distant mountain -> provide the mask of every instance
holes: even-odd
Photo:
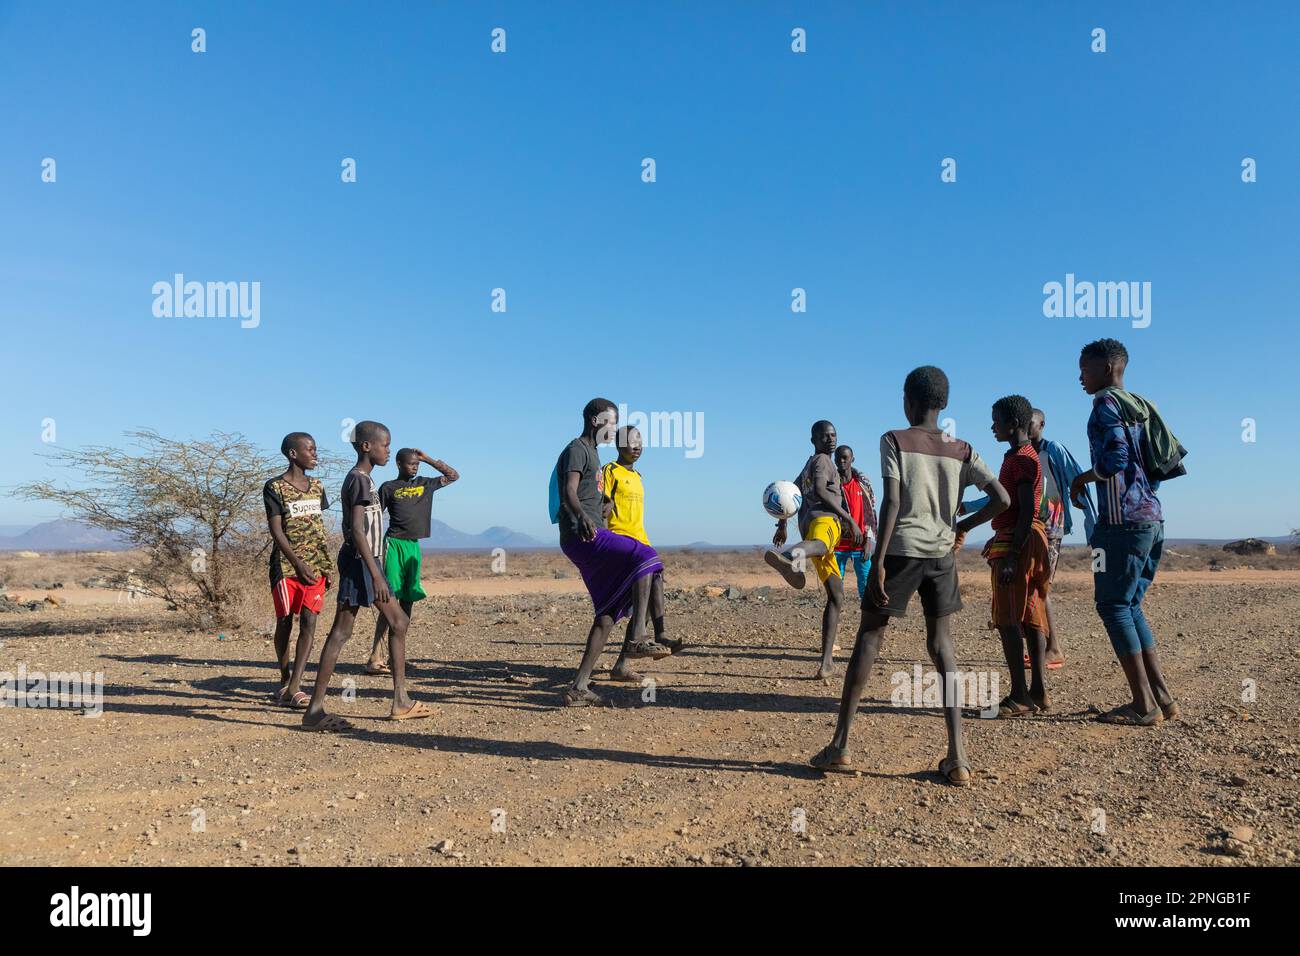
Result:
[[[436,519],[432,519],[430,525],[430,537],[422,542],[422,550],[481,550],[499,547],[507,549],[532,549],[552,546],[528,535],[505,527],[493,526],[478,534],[471,534],[460,531]]]
[[[19,534],[0,536],[0,551],[104,551],[125,550],[130,547],[120,536],[70,519],[56,519],[31,527]]]

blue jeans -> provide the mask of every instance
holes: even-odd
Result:
[[[863,552],[859,550],[850,552],[835,552],[835,557],[839,567],[842,578],[847,581],[845,572],[848,559],[852,556],[860,602],[864,597],[867,581],[867,575],[871,562],[870,557],[864,557]]]
[[[1155,639],[1142,612],[1141,602],[1156,573],[1162,553],[1164,537],[1163,521],[1149,521],[1117,525],[1096,525],[1091,542],[1092,550],[1104,552],[1104,570],[1094,570],[1094,596],[1096,607],[1116,654],[1122,657],[1135,655],[1155,647]]]

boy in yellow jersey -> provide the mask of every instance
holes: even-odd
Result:
[[[642,453],[644,440],[636,427],[624,426],[616,432],[617,460],[604,465],[602,469],[602,482],[603,492],[610,502],[606,528],[612,532],[630,537],[645,545],[650,546],[644,525],[644,488],[641,474],[634,468]],[[683,647],[683,640],[665,640],[665,613],[662,572],[654,572],[651,583],[650,614],[654,630],[654,641],[677,653]],[[641,676],[626,666],[626,662],[621,658],[611,673],[613,680],[640,681]]]

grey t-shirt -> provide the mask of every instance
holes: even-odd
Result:
[[[884,433],[880,443],[882,478],[899,480],[899,508],[888,554],[925,558],[941,558],[950,553],[954,545],[957,510],[965,487],[974,486],[983,490],[994,477],[976,451],[964,441],[949,437],[939,430],[914,427]]]
[[[838,473],[829,455],[817,452],[808,459],[795,482],[801,493],[802,501],[798,515],[798,523],[802,533],[813,519],[820,516],[839,517],[822,499],[817,492],[817,479],[824,476],[831,499],[843,507],[843,494]]]
[[[598,452],[594,447],[587,444],[580,438],[574,438],[560,454],[556,465],[562,503],[569,472],[576,471],[580,474],[577,491],[577,497],[583,511],[597,527],[603,526],[601,505],[602,501],[601,472]],[[568,509],[561,504],[559,515],[560,539],[580,534],[577,520],[570,514]]]

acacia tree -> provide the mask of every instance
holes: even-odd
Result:
[[[59,504],[69,516],[116,535],[146,555],[145,567],[135,570],[137,588],[165,600],[194,627],[237,626],[241,623],[234,615],[238,585],[270,547],[262,504],[262,487],[266,480],[283,469],[283,459],[258,448],[238,433],[215,432],[199,440],[170,439],[149,428],[126,433],[129,447],[96,446],[58,450],[45,457],[77,473],[77,482],[67,486],[44,480],[20,486],[18,495]],[[321,472],[337,467],[338,459],[322,457]]]

